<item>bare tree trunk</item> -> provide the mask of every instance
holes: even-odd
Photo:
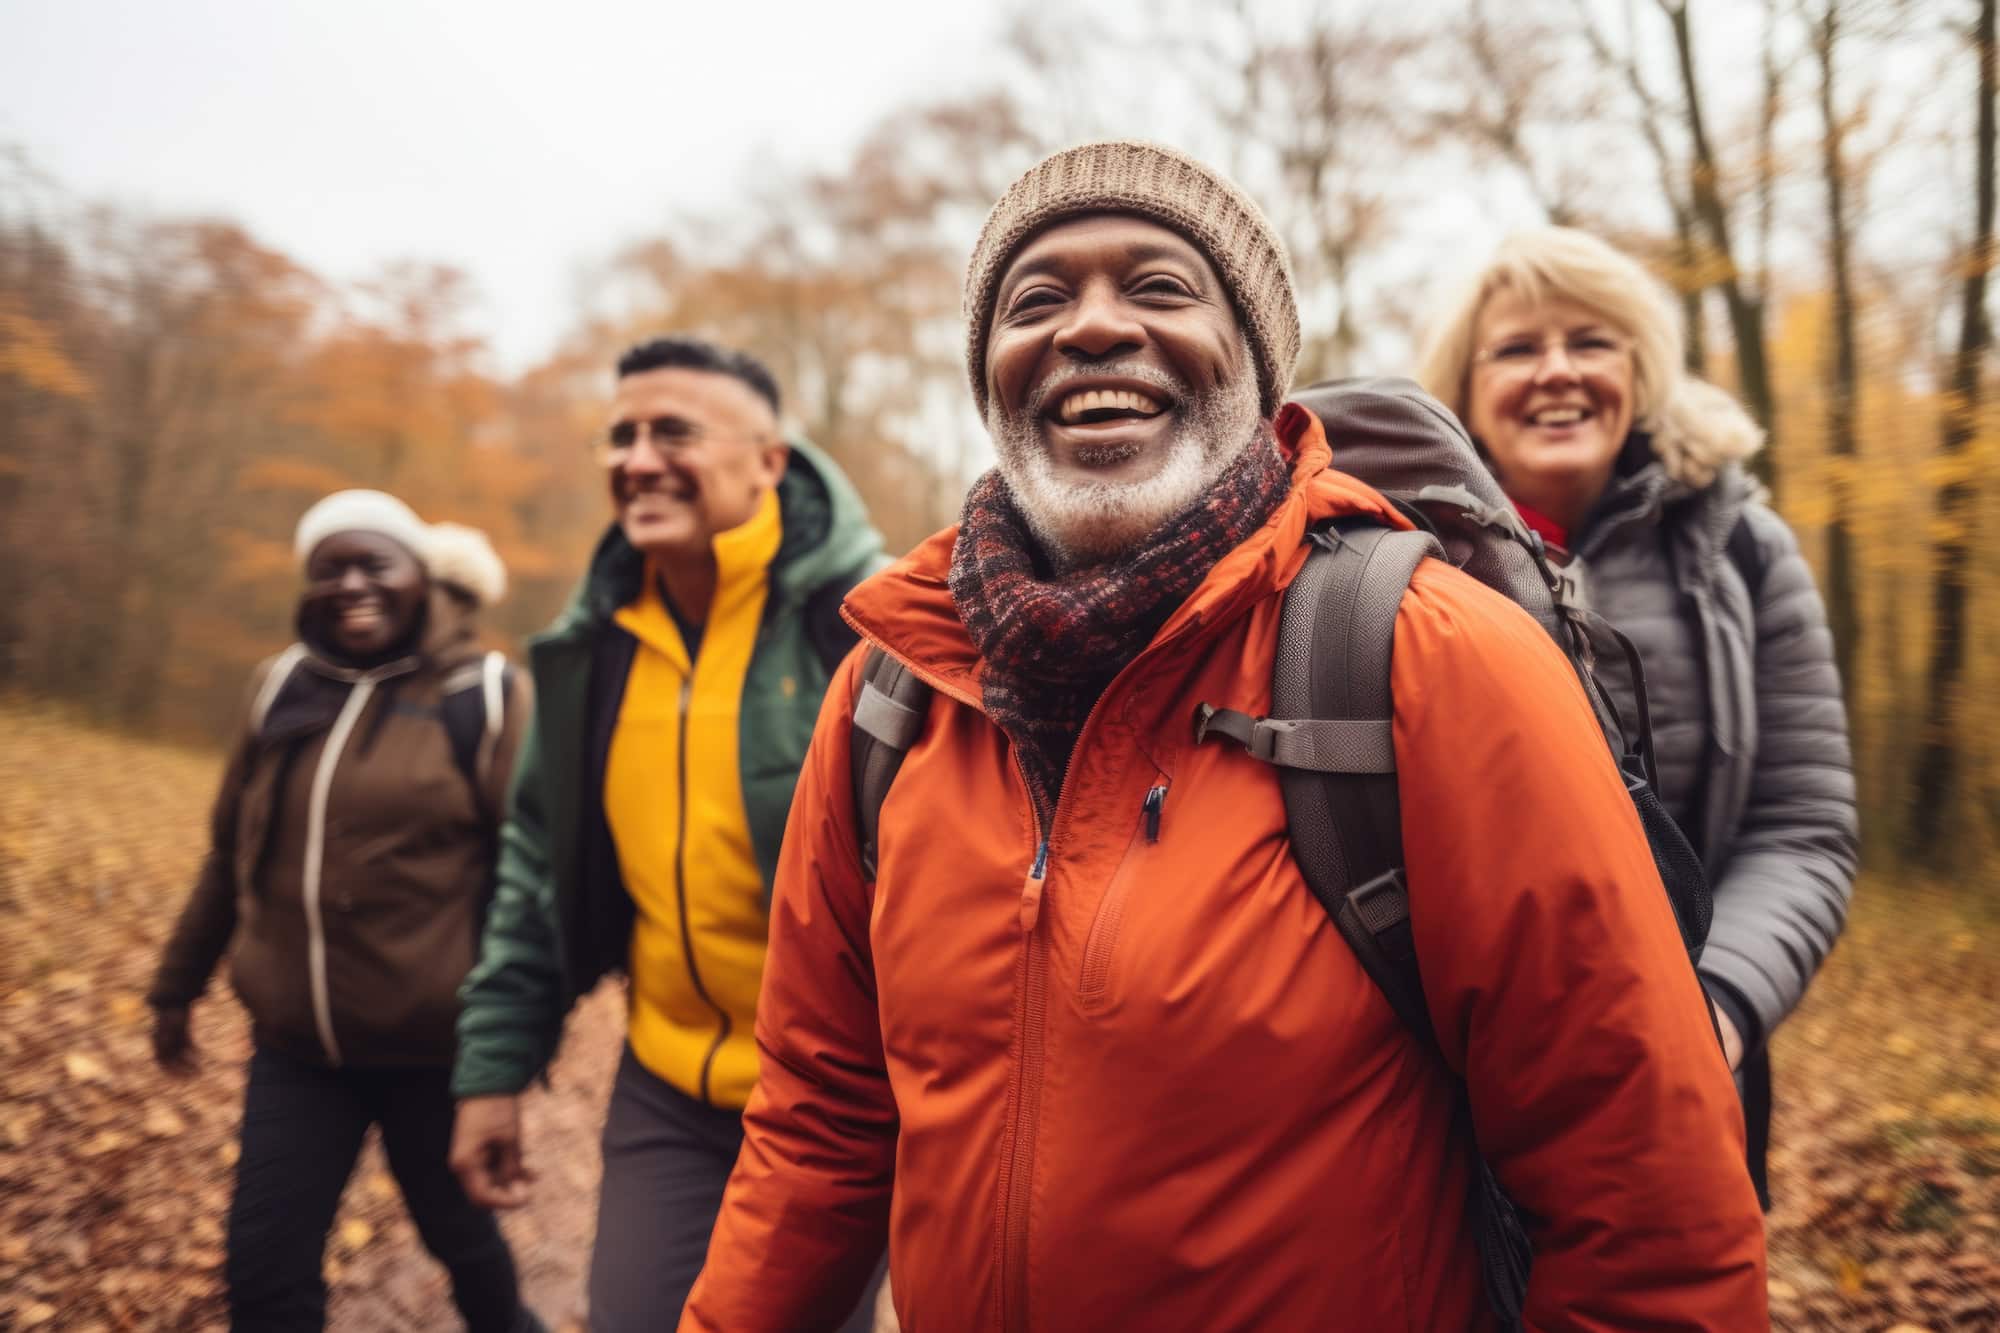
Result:
[[[1959,803],[1962,761],[1954,726],[1957,699],[1969,650],[1970,533],[1975,511],[1973,483],[1962,477],[1947,482],[1938,495],[1942,532],[1937,548],[1933,595],[1932,644],[1926,684],[1925,723],[1913,777],[1913,802],[1902,850],[1911,860],[1937,869],[1949,868],[1956,839],[1942,836]],[[1982,396],[1981,364],[1993,340],[1986,307],[1989,274],[1995,265],[1996,39],[1996,0],[1981,0],[1973,41],[1979,64],[1976,119],[1976,222],[1963,273],[1960,341],[1954,357],[1940,446],[1947,457],[1964,456],[1974,439]]]
[[[1775,439],[1776,402],[1770,378],[1764,334],[1764,308],[1761,294],[1749,289],[1744,280],[1745,271],[1731,242],[1728,212],[1720,194],[1719,171],[1707,130],[1696,70],[1687,0],[1658,0],[1673,30],[1694,159],[1690,174],[1690,193],[1693,210],[1725,265],[1720,283],[1732,330],[1741,391],[1755,419]],[[1759,477],[1775,491],[1777,479],[1773,448],[1765,448],[1752,463]]]
[[[1685,328],[1684,364],[1689,372],[1698,375],[1705,374],[1707,355],[1704,301],[1705,288],[1689,280],[1682,288],[1681,295]],[[1696,273],[1699,262],[1699,245],[1694,233],[1692,218],[1677,205],[1674,210],[1676,241],[1676,260],[1684,274]]]
[[[1776,210],[1777,159],[1776,128],[1782,108],[1784,68],[1778,53],[1779,14],[1782,0],[1766,0],[1761,55],[1762,96],[1758,125],[1757,215],[1758,268],[1757,291],[1761,294],[1770,292],[1772,239]]]
[[[1829,449],[1834,458],[1828,538],[1827,601],[1838,670],[1851,692],[1862,631],[1853,535],[1853,465],[1858,453],[1857,426],[1859,375],[1851,254],[1850,213],[1843,123],[1835,94],[1842,0],[1824,0],[1812,43],[1820,70],[1819,105],[1822,118],[1822,168],[1826,193],[1829,257],[1833,294],[1832,322],[1834,365],[1828,400]],[[1850,702],[1850,725],[1857,721]]]
[[[1709,284],[1698,279],[1705,263],[1693,210],[1679,183],[1685,169],[1662,135],[1660,124],[1668,113],[1649,86],[1634,56],[1619,53],[1592,17],[1585,0],[1572,0],[1583,33],[1599,63],[1616,70],[1640,108],[1638,128],[1655,158],[1662,194],[1673,220],[1676,241],[1675,260],[1682,275],[1676,285],[1681,295],[1686,334],[1684,364],[1691,373],[1705,374],[1707,358],[1706,295]]]

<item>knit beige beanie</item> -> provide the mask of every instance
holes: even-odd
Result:
[[[975,399],[983,417],[987,407],[985,352],[998,283],[1008,261],[1029,238],[1053,223],[1089,214],[1131,214],[1170,228],[1199,248],[1216,268],[1243,325],[1257,368],[1262,410],[1272,416],[1289,389],[1302,338],[1284,246],[1254,203],[1226,179],[1176,150],[1137,141],[1105,141],[1070,147],[1043,160],[1010,186],[989,214],[968,266],[963,306],[968,326],[967,364]]]

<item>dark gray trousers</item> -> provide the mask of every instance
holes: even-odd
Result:
[[[602,1144],[603,1174],[588,1290],[591,1333],[647,1333],[674,1326],[705,1260],[710,1236],[743,1136],[741,1113],[703,1105],[647,1070],[626,1046],[613,1085]],[[865,1333],[870,1327],[880,1272],[841,1333]]]
[[[260,1048],[251,1059],[224,1265],[233,1329],[240,1333],[295,1333],[323,1328],[327,1293],[322,1274],[324,1243],[369,1124],[379,1125],[386,1156],[423,1242],[451,1275],[454,1300],[473,1333],[498,1333],[536,1327],[520,1302],[511,1253],[491,1213],[469,1202],[447,1164],[454,1109],[447,1068],[334,1069],[306,1064]]]

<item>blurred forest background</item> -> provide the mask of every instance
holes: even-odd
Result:
[[[2000,486],[1983,483],[2000,448],[1994,365],[1992,5],[1980,0],[1536,0],[1416,8],[1235,4],[1164,4],[1148,32],[1120,33],[1022,10],[990,86],[887,115],[846,162],[766,173],[726,215],[680,218],[598,260],[571,327],[543,363],[502,377],[468,319],[469,280],[447,263],[401,262],[358,284],[331,284],[227,218],[141,216],[73,197],[18,151],[0,162],[0,687],[64,696],[117,725],[190,737],[218,734],[249,665],[283,639],[294,584],[287,544],[294,515],[330,488],[371,484],[493,534],[519,588],[496,628],[517,637],[550,617],[605,514],[586,449],[620,345],[655,330],[699,331],[758,350],[780,373],[797,426],[848,466],[897,549],[948,521],[986,450],[962,387],[957,303],[964,259],[982,214],[1011,176],[1051,147],[1096,132],[1160,134],[1231,168],[1284,229],[1298,272],[1308,337],[1299,378],[1402,371],[1427,306],[1470,261],[1477,211],[1589,226],[1645,254],[1686,299],[1695,367],[1740,393],[1771,433],[1762,474],[1816,558],[1850,687],[1872,855],[1947,870],[2000,867]],[[1134,126],[1127,89],[1134,64],[1172,71],[1171,123]]]
[[[958,299],[964,261],[983,214],[1012,176],[1055,146],[1101,133],[1162,138],[1227,168],[1269,212],[1291,245],[1308,339],[1298,377],[1404,372],[1427,310],[1496,237],[1495,219],[1585,225],[1642,254],[1684,298],[1693,367],[1741,395],[1771,434],[1760,472],[1813,558],[1835,627],[1857,745],[1868,867],[1849,934],[1799,1017],[1781,1033],[1772,1288],[1780,1327],[2000,1328],[2000,893],[2000,399],[1995,346],[1995,0],[1476,0],[1391,6],[1275,0],[1159,0],[1141,30],[1026,8],[958,93],[886,114],[845,161],[762,167],[735,206],[671,219],[591,262],[572,320],[539,363],[503,373],[474,314],[477,292],[448,256],[391,264],[363,282],[331,282],[227,217],[160,216],[77,196],[22,150],[0,150],[0,751],[0,1060],[0,1273],[34,1274],[0,1321],[132,1327],[215,1317],[214,1250],[239,1076],[227,1062],[160,1114],[137,994],[200,849],[200,811],[249,666],[287,641],[296,585],[289,534],[308,503],[338,486],[377,486],[492,534],[515,584],[489,628],[512,644],[554,615],[607,515],[590,454],[618,349],[655,331],[694,331],[757,350],[779,373],[794,424],[848,467],[896,550],[949,521],[988,451],[963,383]],[[368,1275],[364,1299],[392,1303],[350,1326],[420,1325],[444,1307],[389,1194],[352,1191],[332,1264]],[[571,1299],[585,1237],[528,1223],[530,1276]],[[567,1178],[586,1191],[595,1172],[594,1058],[572,1081]],[[35,1164],[51,1134],[68,1146],[62,1190]]]

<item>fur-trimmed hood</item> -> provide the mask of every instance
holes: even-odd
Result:
[[[1650,433],[1652,450],[1670,477],[1697,489],[1707,488],[1728,463],[1745,461],[1764,447],[1765,433],[1736,398],[1717,386],[1697,378],[1683,377],[1673,385],[1663,406],[1647,414],[1640,426]]]

